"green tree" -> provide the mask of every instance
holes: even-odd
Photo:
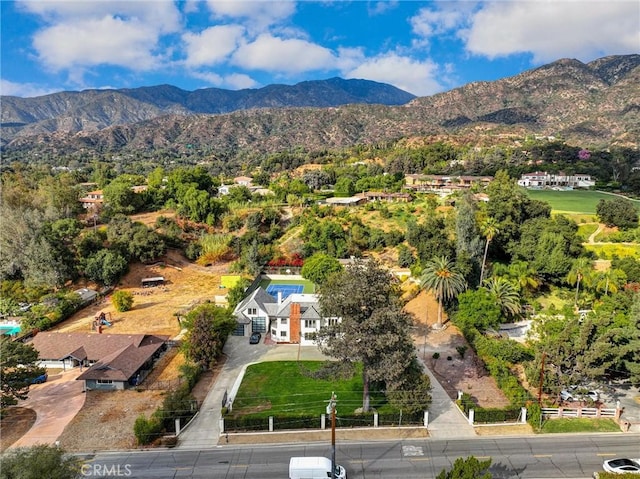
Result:
[[[466,283],[464,278],[456,269],[455,265],[446,257],[435,257],[425,265],[420,281],[423,288],[429,291],[432,291],[438,302],[438,316],[437,327],[442,328],[442,315],[443,303],[448,300],[455,298],[458,294],[466,289]]]
[[[454,320],[455,322],[465,334],[470,331],[476,329],[483,332],[491,328],[497,328],[501,321],[501,309],[491,294],[484,288],[480,288],[476,290],[468,290],[462,293],[458,297],[458,307],[455,313]]]
[[[68,454],[61,448],[43,444],[30,447],[13,449],[3,455],[0,466],[2,479],[77,479],[81,473],[81,461],[74,456]]]
[[[585,286],[590,286],[594,275],[593,265],[591,260],[583,257],[575,260],[567,276],[567,282],[572,285],[576,286],[574,303],[577,307],[578,303],[579,291],[581,283]]]
[[[187,332],[184,344],[184,349],[188,359],[201,366],[210,369],[215,365],[221,353],[228,336],[236,327],[237,323],[230,309],[219,307],[211,303],[205,303],[195,308],[187,314],[185,325]]]
[[[354,195],[356,191],[355,188],[355,183],[352,178],[347,176],[343,176],[337,180],[334,188],[334,192],[336,197],[350,197]]]
[[[636,207],[630,200],[623,198],[616,198],[609,200],[601,199],[596,206],[596,213],[600,221],[610,227],[616,226],[625,229],[634,228],[638,226],[638,211]]]
[[[485,244],[482,262],[480,278],[480,285],[484,280],[484,275],[486,264],[487,255],[490,243],[499,231],[498,224],[497,220],[491,217],[487,217],[480,226],[481,233],[485,238]]]
[[[317,253],[305,260],[300,274],[305,278],[319,285],[324,283],[331,274],[339,272],[343,269],[338,260],[323,253]]]
[[[624,271],[620,269],[610,267],[605,270],[598,272],[595,279],[595,287],[597,291],[603,292],[605,296],[611,293],[617,293],[621,286],[625,284],[627,279]]]
[[[13,341],[9,337],[5,336],[0,339],[0,388],[1,392],[0,401],[0,411],[8,406],[17,404],[18,399],[23,400],[27,398],[31,379],[44,374],[45,370],[36,365],[38,358],[38,351],[31,345],[25,344],[19,341]]]
[[[436,479],[491,479],[493,476],[488,470],[491,465],[491,459],[480,461],[471,455],[470,457],[464,458],[457,458],[453,464],[453,468],[449,471],[444,470],[439,473]]]
[[[229,309],[233,311],[238,304],[244,299],[247,288],[250,286],[251,282],[246,278],[241,278],[234,286],[230,288],[227,294],[227,301]]]
[[[123,312],[131,310],[133,306],[134,302],[133,294],[131,292],[123,290],[119,290],[114,292],[112,296],[112,303],[117,312]]]
[[[137,210],[137,202],[140,198],[131,188],[133,186],[129,178],[119,177],[103,188],[104,202],[110,213],[119,214],[131,214]]]
[[[485,281],[483,286],[490,294],[505,316],[510,317],[519,315],[521,311],[520,296],[514,284],[506,278],[500,277],[492,277]]]
[[[90,279],[108,286],[116,284],[119,279],[128,269],[128,262],[119,252],[106,249],[102,249],[88,259],[85,268],[85,275]]]
[[[317,337],[319,347],[324,353],[341,361],[344,365],[353,367],[355,362],[360,361],[363,365],[363,411],[368,413],[370,406],[370,385],[372,381],[386,382],[391,389],[400,390],[415,358],[415,351],[410,333],[412,319],[401,307],[398,290],[394,286],[393,277],[374,260],[365,261],[357,261],[340,272],[329,276],[327,281],[319,287],[319,299],[322,316],[328,318],[341,318],[336,324],[322,328]]]

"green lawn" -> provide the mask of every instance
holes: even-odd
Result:
[[[267,417],[275,415],[286,416],[320,415],[326,412],[326,407],[333,391],[338,398],[336,409],[349,415],[362,405],[362,377],[360,368],[351,378],[345,379],[328,379],[318,379],[313,377],[313,372],[318,371],[325,362],[319,361],[276,361],[254,364],[247,367],[244,377],[233,403],[233,416]],[[388,412],[392,410],[383,395],[372,392],[371,406],[381,412]]]
[[[544,422],[541,432],[546,433],[600,432],[620,432],[620,427],[611,419],[570,418],[564,418],[560,419],[552,419]]]
[[[616,198],[616,196],[598,191],[584,190],[556,191],[552,190],[526,190],[530,198],[544,201],[550,204],[554,212],[588,214],[595,214],[597,204],[601,199],[610,200]],[[640,206],[640,201],[636,200],[632,200],[635,204]]]

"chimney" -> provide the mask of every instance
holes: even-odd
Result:
[[[290,334],[290,343],[300,343],[301,339],[301,315],[300,304],[296,303],[291,303],[290,308],[289,330]]]
[[[283,292],[279,291],[277,293],[277,304],[281,304],[282,302],[282,293]]]

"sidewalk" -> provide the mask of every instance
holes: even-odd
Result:
[[[309,442],[326,441],[330,431],[301,431],[249,434],[231,434],[221,436],[220,425],[222,402],[226,391],[228,398],[232,400],[241,382],[244,370],[249,364],[265,361],[290,360],[319,360],[326,359],[315,346],[281,345],[264,344],[249,345],[247,337],[230,337],[225,346],[224,352],[227,356],[227,360],[215,383],[207,395],[197,415],[179,437],[178,448],[195,449],[227,444]],[[466,420],[430,371],[425,367],[426,372],[430,376],[432,387],[432,404],[429,410],[429,425],[427,431],[424,427],[402,428],[367,428],[336,431],[337,437],[344,440],[407,439],[422,437],[451,438],[475,437],[475,430]]]

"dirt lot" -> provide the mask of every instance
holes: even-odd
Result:
[[[414,337],[419,353],[452,399],[456,399],[459,390],[470,394],[481,407],[500,407],[507,406],[509,402],[497,385],[494,379],[490,377],[473,350],[469,346],[462,359],[455,348],[459,346],[468,346],[461,332],[450,322],[446,321],[446,315],[443,311],[444,330],[432,328],[437,322],[437,303],[432,295],[422,292],[408,303],[405,309],[413,314],[418,324]],[[434,360],[432,355],[437,351],[440,359]]]
[[[67,320],[53,328],[52,331],[75,331],[90,332],[93,320],[100,312],[104,313],[113,326],[104,328],[103,333],[117,334],[142,332],[175,336],[181,331],[175,313],[187,311],[196,304],[207,300],[214,301],[216,295],[223,294],[225,290],[220,290],[220,276],[227,271],[228,263],[205,267],[201,267],[190,262],[178,252],[170,250],[164,259],[152,265],[132,264],[129,272],[121,281],[116,289],[130,291],[134,296],[134,304],[132,310],[121,313],[117,312],[107,297],[99,303],[83,309]],[[144,289],[139,285],[144,277],[164,276],[166,285]]]

